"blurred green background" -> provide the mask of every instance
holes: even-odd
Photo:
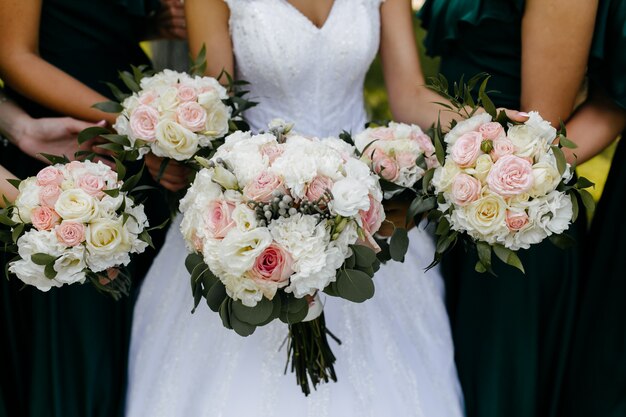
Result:
[[[381,59],[377,58],[370,69],[365,82],[365,95],[368,113],[370,114],[371,120],[388,120],[392,118],[389,110],[380,60]],[[578,174],[586,177],[596,184],[594,188],[590,190],[596,200],[600,198],[610,166],[612,157],[615,149],[615,143],[602,153],[584,164],[578,167]],[[420,56],[424,73],[426,77],[436,75],[438,71],[439,60],[428,57],[425,54],[423,44],[425,33],[421,28],[420,22],[416,19],[415,26],[415,35],[420,52]]]

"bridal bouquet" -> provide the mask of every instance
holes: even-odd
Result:
[[[319,139],[300,136],[275,125],[268,133],[256,135],[239,131],[229,136],[210,161],[201,161],[206,167],[199,172],[180,205],[183,216],[181,230],[191,253],[187,260],[196,307],[203,296],[212,311],[219,312],[224,326],[244,336],[252,334],[256,328],[278,319],[289,325],[289,351],[298,382],[305,394],[309,394],[309,378],[315,387],[321,381],[336,380],[333,364],[335,359],[327,343],[322,307],[318,295],[320,291],[355,302],[362,302],[374,296],[373,275],[380,265],[370,242],[384,219],[382,194],[377,178],[366,165],[355,157],[353,148],[338,138]]]
[[[67,284],[82,283],[88,280],[99,289],[110,294],[116,298],[127,293],[129,282],[119,268],[129,263],[131,254],[143,252],[150,241],[147,231],[148,222],[142,205],[134,203],[128,192],[138,178],[131,178],[126,184],[119,180],[118,174],[106,165],[99,163],[74,161],[67,164],[57,164],[44,168],[34,177],[27,178],[19,183],[19,193],[14,205],[2,214],[0,221],[12,228],[11,237],[4,243],[13,245],[18,255],[8,266],[8,270],[25,283],[44,291]]]

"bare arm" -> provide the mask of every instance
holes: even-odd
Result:
[[[535,110],[540,112],[545,120],[549,120],[554,126],[558,126],[560,121],[569,119],[573,111],[576,95],[583,81],[590,49],[598,4],[598,0],[527,0],[522,23],[522,77],[521,110],[526,111]]]
[[[425,87],[425,80],[421,67],[417,47],[414,36],[411,1],[405,0],[386,0],[381,7],[381,39],[380,50],[386,87],[388,92],[390,107],[394,120],[399,122],[414,123],[424,128],[430,127],[437,119],[441,112],[442,124],[447,125],[454,115],[449,112],[442,112],[443,108],[433,102],[447,102],[443,98]]]
[[[11,173],[7,171],[4,167],[0,166],[0,203],[0,207],[5,208],[4,200],[1,196],[5,196],[10,202],[13,202],[17,196],[17,190],[10,183],[5,180],[15,178]]]
[[[94,122],[103,120],[113,123],[116,116],[91,108],[93,104],[107,100],[106,98],[61,70],[42,59],[38,52],[38,43],[41,6],[41,0],[30,0],[25,2],[18,0],[0,0],[0,38],[4,40],[3,46],[0,50],[0,76],[19,93],[38,103],[62,114]]]
[[[601,91],[593,90],[588,100],[576,111],[574,115],[567,123],[567,136],[579,146],[575,150],[564,149],[569,162],[580,164],[590,159],[599,153],[612,143],[626,128],[626,110],[619,107]]]

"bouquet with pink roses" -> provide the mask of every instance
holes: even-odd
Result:
[[[250,335],[258,327],[279,319],[288,325],[291,366],[304,393],[310,393],[309,380],[314,386],[323,381],[336,380],[333,363],[335,358],[327,342],[320,292],[361,303],[374,295],[373,275],[379,266],[375,251],[371,249],[371,235],[377,231],[384,219],[381,190],[376,176],[355,155],[351,146],[337,138],[315,139],[288,133],[289,128],[273,125],[268,133],[256,135],[240,132],[230,135],[211,160],[199,160],[206,167],[200,171],[179,206],[183,216],[181,230],[191,253],[187,259],[196,308],[203,296],[212,310],[219,313],[225,326],[243,336]]]
[[[446,251],[461,237],[469,238],[470,242],[476,245],[479,260],[475,269],[480,272],[491,271],[491,258],[492,252],[502,261],[523,271],[523,266],[516,252],[549,238],[559,246],[569,243],[564,233],[578,216],[579,198],[591,210],[594,204],[591,196],[584,188],[594,185],[585,178],[579,178],[572,184],[575,172],[573,167],[567,163],[561,147],[576,147],[566,138],[564,128],[560,133],[536,112],[530,112],[528,120],[523,123],[512,123],[502,111],[498,115],[485,92],[486,78],[481,87],[478,104],[470,103],[471,113],[467,109],[467,103],[457,95],[447,97],[458,104],[459,114],[464,114],[467,119],[455,124],[445,136],[439,125],[435,131],[435,143],[439,149],[438,156],[441,166],[436,168],[432,182],[437,200],[437,209],[430,213],[431,218],[439,222],[436,234],[439,236],[434,263],[438,262]],[[480,103],[484,106],[488,113],[477,113]],[[436,89],[440,94],[444,90],[440,79]],[[462,82],[456,90],[469,88]],[[469,93],[463,97],[472,97]]]
[[[17,257],[9,262],[7,271],[14,274],[27,285],[32,285],[42,291],[75,283],[83,283],[88,280],[100,290],[117,298],[128,293],[130,279],[119,269],[130,262],[131,254],[142,253],[151,242],[147,230],[148,222],[142,204],[135,204],[129,193],[139,177],[132,177],[125,183],[119,179],[123,175],[123,167],[118,167],[118,174],[105,164],[88,161],[80,162],[74,161],[63,164],[59,163],[42,169],[37,176],[14,182],[20,191],[14,203],[0,213],[0,222],[11,228],[10,232],[0,234],[6,250],[17,253]]]

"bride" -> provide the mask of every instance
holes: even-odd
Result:
[[[437,269],[423,273],[435,250],[429,234],[420,225],[410,231],[410,247],[404,263],[385,264],[375,276],[376,296],[361,305],[330,297],[324,301],[328,328],[343,341],[340,346],[329,340],[335,353],[338,382],[320,385],[308,398],[302,394],[292,374],[283,374],[287,353],[282,345],[288,327],[277,321],[244,338],[223,327],[220,317],[203,304],[191,315],[193,300],[184,261],[187,252],[176,222],[170,230],[166,242],[144,282],[135,310],[129,364],[129,383],[127,395],[127,417],[188,416],[404,416],[451,417],[463,416],[463,402],[454,364],[452,341],[444,303],[443,281]],[[197,52],[202,44],[207,44],[208,74],[216,76],[223,68],[250,82],[250,97],[260,103],[245,115],[254,132],[265,128],[269,121],[278,117],[294,122],[297,132],[320,137],[336,135],[343,130],[358,133],[366,122],[363,98],[364,77],[379,48],[394,119],[427,127],[438,117],[439,108],[431,103],[442,99],[425,89],[414,40],[410,0],[395,0],[299,0],[185,0],[191,49]],[[403,219],[404,213],[400,209],[388,211],[388,216]],[[169,185],[176,181],[170,174]]]

